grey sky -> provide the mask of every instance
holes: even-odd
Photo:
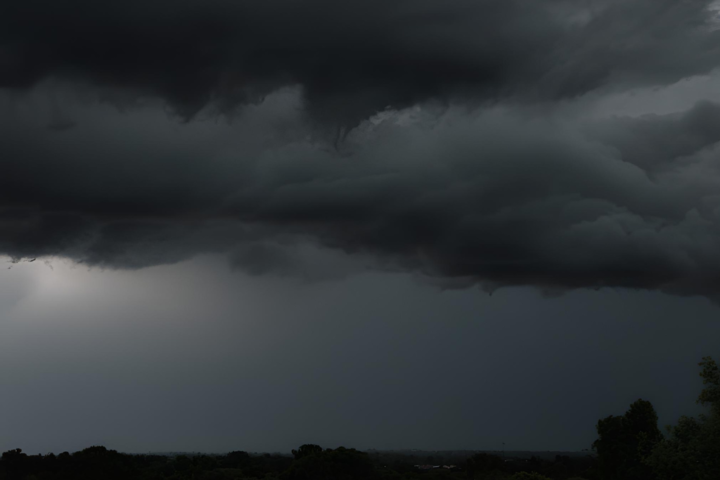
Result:
[[[478,448],[579,449],[590,446],[598,417],[621,412],[638,396],[652,400],[665,424],[695,410],[696,362],[719,350],[720,256],[720,95],[717,91],[720,31],[714,2],[655,0],[542,1],[476,0],[325,1],[227,2],[105,2],[101,10],[91,2],[10,2],[0,20],[0,163],[4,182],[0,194],[0,254],[11,268],[0,271],[0,448],[20,447],[28,451],[71,450],[99,443],[122,450],[288,450],[303,442],[377,448]]]
[[[12,286],[18,293],[3,298],[0,373],[3,379],[2,414],[0,447],[42,452],[81,448],[98,443],[126,451],[171,450],[288,450],[304,442],[372,448],[493,448],[568,449],[587,448],[594,438],[594,423],[602,416],[621,412],[639,396],[653,401],[664,424],[681,414],[697,412],[693,401],[700,385],[695,364],[701,355],[717,352],[720,327],[717,308],[705,299],[626,291],[578,292],[550,300],[529,289],[503,289],[490,296],[474,290],[441,291],[402,274],[362,274],[339,282],[309,283],[274,277],[252,277],[230,270],[222,259],[205,257],[186,263],[131,272],[90,270],[55,260],[52,270],[42,263],[21,264],[0,273],[2,292]]]

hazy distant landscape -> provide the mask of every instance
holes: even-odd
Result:
[[[57,479],[159,479],[239,480],[244,479],[317,480],[446,479],[571,480],[642,480],[711,479],[720,472],[720,368],[712,358],[706,356],[700,364],[704,387],[697,401],[709,410],[697,418],[683,417],[663,435],[657,425],[658,417],[650,401],[639,399],[622,415],[611,415],[597,422],[598,437],[588,452],[533,452],[507,451],[496,452],[396,450],[392,451],[369,450],[364,452],[351,448],[326,448],[313,444],[304,444],[289,454],[236,451],[223,454],[176,452],[149,454],[124,454],[98,445],[73,453],[28,455],[17,449],[4,452],[0,460],[0,479],[14,480]]]

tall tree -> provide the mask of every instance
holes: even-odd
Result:
[[[600,420],[597,425],[598,439],[592,444],[598,455],[599,467],[603,478],[610,480],[650,480],[654,478],[652,469],[642,461],[662,439],[662,435],[657,426],[658,417],[652,404],[648,401],[640,399],[631,405],[628,411],[622,416],[610,416]]]
[[[709,413],[696,418],[684,416],[679,419],[677,425],[668,427],[668,438],[657,445],[646,459],[646,463],[653,468],[659,480],[714,480],[720,478],[720,369],[715,361],[710,357],[704,357],[700,363],[701,371],[704,387],[697,400],[702,405],[708,407]]]

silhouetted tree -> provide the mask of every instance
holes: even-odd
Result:
[[[311,444],[305,444],[300,446],[297,450],[292,449],[292,453],[295,459],[299,459],[307,456],[315,454],[322,453],[323,449],[319,445]]]
[[[709,408],[709,413],[695,418],[684,416],[679,419],[677,425],[668,427],[668,438],[656,445],[652,452],[646,459],[646,463],[653,468],[659,480],[701,480],[720,479],[720,370],[716,362],[711,357],[704,357],[700,364],[704,387],[697,402]]]
[[[641,399],[633,403],[628,411],[622,416],[610,416],[600,420],[596,426],[599,438],[592,444],[598,455],[600,471],[606,480],[648,480],[653,478],[652,470],[641,460],[651,452],[655,445],[662,440],[662,435],[657,426],[657,415],[651,403]]]
[[[13,480],[17,478],[21,478],[27,465],[27,455],[19,448],[4,452],[0,458],[3,469],[6,473],[8,479]]]

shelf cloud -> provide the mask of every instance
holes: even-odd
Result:
[[[58,255],[93,266],[135,268],[180,261],[202,253],[226,253],[233,265],[255,274],[288,274],[311,267],[305,246],[334,249],[345,257],[370,258],[374,268],[410,271],[447,286],[479,285],[489,290],[508,285],[532,285],[551,293],[578,288],[626,287],[716,298],[720,287],[720,171],[718,164],[720,105],[709,98],[675,113],[632,116],[593,115],[592,99],[650,88],[661,89],[687,78],[712,74],[720,57],[720,36],[711,2],[654,0],[521,2],[512,0],[288,1],[91,2],[76,0],[61,3],[30,0],[7,5],[0,20],[0,160],[4,182],[0,195],[0,252],[19,260]]]

